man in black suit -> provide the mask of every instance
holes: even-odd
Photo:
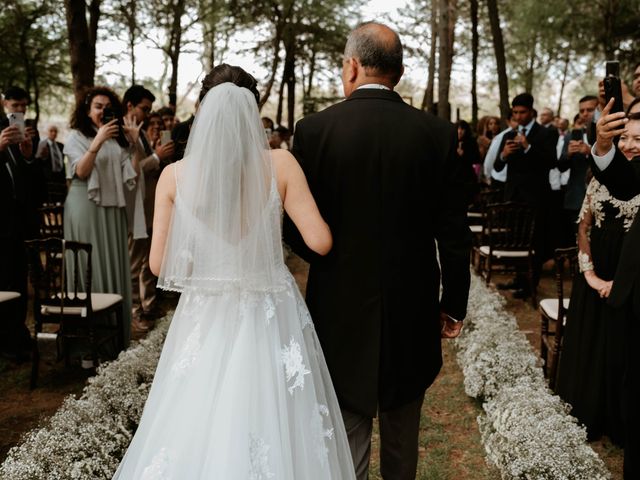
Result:
[[[30,347],[30,336],[25,324],[27,301],[27,261],[23,241],[38,235],[38,222],[34,202],[39,199],[36,188],[40,185],[38,173],[34,168],[33,155],[33,139],[35,132],[33,128],[27,127],[22,130],[21,122],[10,125],[9,118],[2,118],[0,122],[0,226],[0,290],[20,292],[21,296],[20,301],[0,306],[0,351],[19,359]],[[21,87],[11,87],[4,92],[3,107],[8,115],[17,114],[24,115],[29,101],[29,94]]]
[[[64,162],[63,149],[64,145],[57,141],[58,129],[55,125],[50,125],[47,130],[47,138],[40,141],[36,153],[36,157],[40,162],[44,175],[45,180],[48,182],[48,188],[51,190],[50,186],[55,185],[55,194],[66,191],[66,176]],[[60,198],[56,198],[57,201],[64,202],[64,194]],[[52,197],[54,192],[49,191],[49,197]]]
[[[379,415],[380,425],[382,477],[396,480],[415,479],[420,412],[425,391],[441,370],[441,338],[458,336],[466,310],[470,277],[469,272],[470,233],[466,223],[463,164],[456,161],[456,132],[451,124],[407,105],[393,89],[402,76],[402,46],[396,32],[379,23],[364,23],[349,34],[345,50],[342,77],[346,100],[298,122],[292,150],[302,167],[321,212],[331,228],[334,238],[334,250],[325,257],[314,256],[305,248],[291,221],[285,220],[285,239],[292,248],[311,263],[307,289],[307,301],[341,406],[358,479],[367,479],[373,416]]]
[[[628,480],[640,478],[640,444],[638,434],[640,427],[640,414],[637,403],[637,392],[640,387],[640,369],[638,363],[637,343],[640,336],[640,214],[636,213],[635,219],[625,237],[608,301],[611,306],[624,309],[630,312],[628,324],[619,326],[625,329],[625,337],[628,341],[626,351],[626,368],[624,378],[623,414],[626,431],[625,439],[624,478]],[[625,121],[622,113],[609,115],[612,102],[602,111],[602,116],[597,123],[597,140],[592,150],[593,156],[591,167],[595,178],[605,186],[613,196],[621,200],[630,200],[640,194],[640,155],[629,161],[613,144],[613,139],[623,133]],[[640,112],[629,115],[629,122],[640,122]],[[640,140],[635,136],[628,141],[635,142],[636,149],[640,149]],[[633,103],[629,110],[633,111]]]
[[[499,155],[494,164],[494,169],[499,172],[508,166],[504,200],[522,203],[534,209],[536,218],[533,242],[535,253],[533,277],[534,286],[537,285],[542,264],[549,255],[549,247],[551,243],[546,237],[546,226],[551,195],[551,189],[549,181],[549,171],[556,166],[556,148],[557,136],[536,122],[533,107],[534,97],[528,93],[522,93],[512,99],[512,116],[518,124],[517,131],[503,137]],[[527,298],[531,293],[527,288],[523,276],[519,276],[513,283],[504,285],[502,287],[518,289],[513,295],[517,298]]]

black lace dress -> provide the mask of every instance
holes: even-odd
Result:
[[[626,363],[624,343],[624,325],[629,312],[610,307],[597,291],[588,284],[581,273],[574,280],[559,367],[558,394],[573,407],[572,412],[587,428],[590,441],[606,434],[615,443],[622,444],[623,439],[622,406],[622,381]],[[611,196],[608,190],[594,178],[589,184],[580,215],[578,239],[580,271],[592,270],[602,281],[611,281],[614,277],[624,237],[629,229],[640,205],[640,195],[628,201],[621,201]]]

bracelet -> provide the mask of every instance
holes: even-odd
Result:
[[[594,270],[594,266],[588,254],[584,252],[581,251],[578,253],[578,257],[579,269],[581,273]]]

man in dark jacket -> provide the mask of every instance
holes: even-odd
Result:
[[[327,257],[318,258],[305,249],[293,224],[285,220],[285,240],[311,264],[307,289],[307,301],[340,402],[358,479],[366,479],[369,461],[372,418],[379,414],[381,442],[381,476],[396,480],[415,478],[419,421],[423,395],[441,368],[441,338],[458,336],[466,311],[469,283],[470,232],[466,224],[463,164],[456,161],[456,131],[450,123],[408,106],[393,89],[402,76],[402,46],[396,33],[382,24],[365,23],[350,33],[345,50],[342,78],[346,100],[298,122],[292,149],[303,169],[320,210],[334,235],[334,249]]]

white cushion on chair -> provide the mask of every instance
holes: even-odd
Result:
[[[483,218],[483,214],[480,212],[467,212],[467,217],[470,218]]]
[[[94,312],[99,312],[111,307],[121,301],[123,297],[119,294],[105,293],[91,293],[91,304]],[[64,315],[77,315],[85,317],[87,313],[85,307],[64,307]],[[41,313],[44,315],[53,315],[60,314],[60,305],[45,305],[47,304],[41,306]],[[85,294],[79,292],[78,297],[81,298],[86,298]]]
[[[545,298],[539,302],[539,306],[542,311],[549,317],[557,321],[558,315],[558,299],[552,298]],[[563,303],[565,310],[569,308],[570,299],[564,298]]]
[[[482,225],[470,225],[469,227],[471,232],[475,234],[477,234],[482,233],[483,227]]]
[[[0,291],[0,303],[1,303],[13,300],[18,298],[21,296],[20,293],[11,291]]]
[[[493,250],[491,253],[493,257],[500,258],[524,258],[529,256],[529,251],[525,250],[510,251],[508,250]],[[488,245],[484,245],[479,248],[480,253],[485,256],[489,256],[490,248]]]

